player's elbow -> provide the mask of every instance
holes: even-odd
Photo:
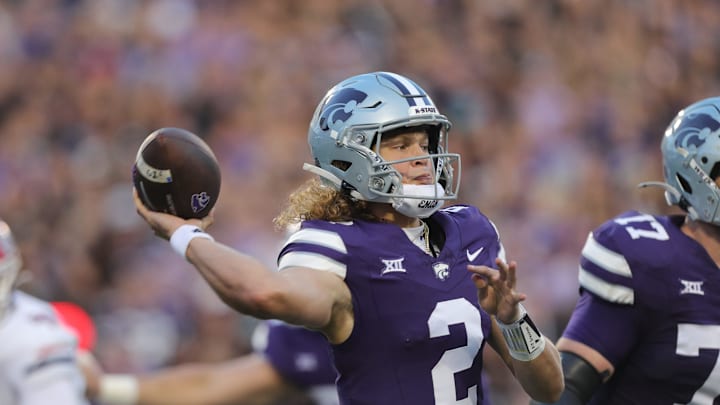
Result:
[[[284,319],[291,308],[288,289],[283,288],[284,284],[274,279],[256,279],[251,282],[227,277],[221,280],[217,279],[211,280],[211,285],[221,300],[227,305],[240,313],[261,319]]]

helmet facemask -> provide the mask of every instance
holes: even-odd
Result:
[[[403,183],[401,175],[393,168],[393,174],[398,180],[393,184],[398,188],[393,188],[386,191],[378,190],[378,194],[384,198],[389,198],[392,205],[395,210],[408,217],[427,218],[443,206],[445,200],[455,199],[457,190],[452,187],[457,184],[454,180],[455,166],[459,167],[459,155],[441,153],[447,146],[447,128],[441,125],[420,125],[416,126],[404,126],[380,132],[375,136],[373,150],[379,153],[380,147],[383,141],[410,132],[424,132],[428,138],[428,154],[400,159],[388,160],[381,158],[382,162],[376,165],[391,166],[412,161],[422,160],[431,161],[431,173],[433,177],[431,184],[419,185]],[[445,142],[443,146],[439,146],[441,142]]]

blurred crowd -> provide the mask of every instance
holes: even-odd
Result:
[[[310,177],[300,166],[310,160],[306,139],[311,114],[328,87],[349,75],[384,69],[411,77],[432,94],[441,111],[452,120],[451,150],[462,154],[461,201],[476,205],[498,224],[509,258],[519,262],[519,289],[528,294],[534,318],[551,338],[557,339],[576,300],[578,256],[589,229],[631,207],[657,213],[667,211],[660,189],[636,189],[639,181],[663,179],[659,147],[664,129],[679,108],[695,100],[720,93],[720,3],[714,1],[630,0],[277,0],[0,0],[0,215],[13,227],[31,276],[23,288],[43,298],[78,302],[93,315],[99,329],[98,359],[109,372],[140,372],[189,361],[215,361],[247,353],[255,321],[230,311],[208,289],[197,273],[139,220],[131,200],[131,167],[142,139],[158,127],[184,127],[203,137],[214,150],[222,166],[223,184],[211,233],[225,244],[261,255],[271,266],[284,236],[271,223],[293,189]],[[504,378],[505,370],[490,357],[487,367],[492,396],[497,404],[523,403],[519,387]]]

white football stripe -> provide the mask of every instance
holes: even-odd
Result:
[[[136,160],[135,165],[139,173],[143,178],[155,183],[166,184],[172,182],[172,174],[171,170],[167,169],[160,169],[153,167],[147,163],[145,161],[141,153],[139,151]]]
[[[432,101],[429,96],[426,95],[424,98],[419,97],[415,98],[416,102],[417,102],[418,106],[435,107]]]
[[[347,253],[346,247],[341,237],[337,233],[329,231],[314,229],[301,229],[290,236],[285,244],[287,245],[291,243],[306,243],[326,247],[345,254]]]
[[[610,302],[625,304],[634,304],[634,290],[624,286],[609,283],[593,275],[589,272],[581,267],[579,268],[579,284],[584,288]]]
[[[325,271],[329,271],[336,274],[345,279],[347,270],[345,265],[337,261],[322,255],[306,252],[289,252],[281,257],[277,269],[282,270],[289,267],[302,267]]]
[[[582,252],[582,256],[607,271],[624,277],[632,278],[632,272],[628,263],[623,256],[606,248],[598,243],[590,232]]]

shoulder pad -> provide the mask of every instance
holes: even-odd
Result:
[[[582,251],[579,273],[580,287],[609,302],[630,305],[635,303],[636,289],[642,282],[643,271],[662,261],[658,256],[658,252],[666,248],[669,234],[665,227],[657,217],[635,211],[629,211],[606,222],[589,234]]]

